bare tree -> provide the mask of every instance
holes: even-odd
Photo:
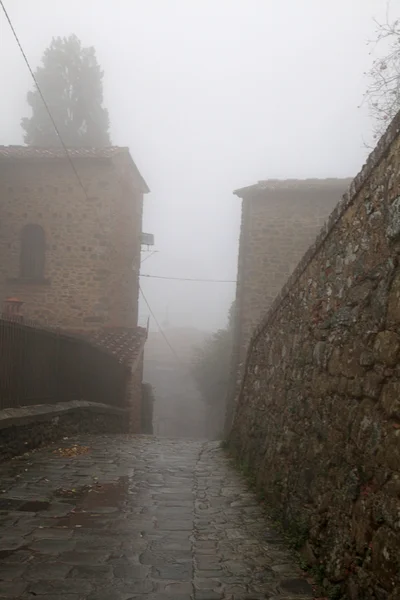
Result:
[[[373,133],[374,140],[378,139],[384,132],[390,122],[400,109],[400,19],[392,20],[389,14],[389,5],[388,3],[385,22],[375,21],[377,27],[375,40],[368,42],[375,47],[370,51],[371,56],[378,46],[383,49],[383,53],[373,61],[370,70],[366,73],[369,83],[364,99],[367,103],[374,122]]]

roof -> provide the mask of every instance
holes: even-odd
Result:
[[[241,198],[258,194],[264,191],[274,192],[277,191],[306,191],[314,189],[317,190],[339,190],[343,193],[349,187],[353,179],[351,178],[327,178],[323,179],[313,178],[307,179],[284,179],[286,180],[275,179],[261,180],[255,184],[235,190],[233,193]]]
[[[112,146],[101,148],[79,147],[72,147],[68,148],[68,156],[65,151],[62,147],[45,147],[14,145],[8,146],[0,146],[0,161],[5,160],[33,160],[31,159],[41,160],[68,159],[69,155],[70,159],[105,159],[110,160],[122,155],[128,156],[134,171],[142,186],[142,192],[147,193],[150,191],[144,179],[140,173],[130,154],[129,147]]]
[[[0,158],[16,158],[20,159],[37,158],[41,159],[46,158],[66,158],[66,151],[61,147],[42,147],[32,146],[10,145],[8,146],[0,146]],[[112,158],[116,155],[123,153],[129,153],[129,148],[116,146],[111,146],[102,148],[78,147],[68,148],[68,154],[73,158]]]
[[[117,327],[111,328],[102,329],[87,335],[87,339],[94,345],[112,354],[123,364],[130,366],[134,361],[140,351],[147,336],[147,330],[143,328],[139,327],[133,329]]]

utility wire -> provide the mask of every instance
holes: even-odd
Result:
[[[87,200],[89,201],[88,195],[74,164],[69,151],[63,140],[59,130],[37,80],[24,50],[4,4],[3,0],[0,0],[0,4],[15,39],[26,64],[32,78],[43,103],[53,126],[77,180]],[[140,276],[142,277],[183,281],[203,282],[216,283],[237,283],[233,280],[224,280],[202,279],[190,278],[168,277],[144,274]],[[157,251],[155,251],[141,261],[143,262],[152,256]]]
[[[89,201],[88,195],[74,164],[69,151],[63,140],[60,132],[55,121],[48,105],[24,50],[4,4],[2,0],[0,0],[0,5],[3,11],[24,60],[47,112],[52,124],[70,164],[76,178],[79,184],[82,189],[87,201]],[[142,296],[161,334],[178,363],[186,367],[182,362],[171,344],[153,312],[141,287],[139,287]],[[157,251],[154,251],[151,255],[142,260],[143,262]],[[145,277],[153,277],[148,275],[142,275]],[[172,278],[163,278],[166,279],[174,279]]]
[[[68,159],[75,176],[87,200],[89,201],[88,195],[74,164],[68,149],[63,140],[60,132],[55,121],[27,57],[5,6],[3,0],[0,0],[0,5],[12,32],[21,53],[32,78],[56,133]],[[177,361],[182,364],[180,359],[167,337],[150,306],[144,293],[141,287],[139,287],[141,294],[161,334]],[[141,277],[175,280],[186,281],[208,282],[221,283],[236,283],[236,281],[182,278],[167,277],[143,274]],[[150,256],[146,257],[143,262],[156,252],[153,252]]]
[[[140,291],[144,301],[159,330],[159,331],[167,344],[175,358],[179,364],[186,367],[182,362],[169,340],[162,328],[153,311],[141,287],[139,286]]]
[[[176,277],[172,277],[162,276],[147,274],[140,274],[140,278],[141,277],[170,280],[185,281],[199,282],[216,283],[237,283],[236,280],[225,280],[209,279],[205,279]]]
[[[0,5],[2,9],[17,43],[28,69],[47,112],[56,133],[70,163],[72,169],[87,200],[89,200],[86,190],[81,180],[73,162],[70,154],[64,142],[46,101],[29,62],[9,15],[4,5],[3,0],[0,0]]]
[[[147,260],[156,253],[158,253],[157,249],[156,251],[155,249],[154,251],[149,254],[149,255],[142,259],[140,264],[141,264]]]

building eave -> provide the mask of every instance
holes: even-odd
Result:
[[[351,184],[353,178],[327,178],[323,179],[313,178],[307,179],[287,179],[283,180],[277,179],[262,180],[255,184],[234,190],[233,194],[243,199],[257,195],[259,196],[269,192],[305,191],[322,190],[337,190],[340,192]]]
[[[67,148],[67,152],[61,147],[44,147],[17,145],[0,146],[0,162],[19,162],[64,160],[72,160],[73,162],[82,160],[86,161],[90,160],[111,161],[122,155],[127,156],[132,169],[133,176],[138,183],[141,192],[145,194],[151,191],[140,172],[131,155],[128,147],[116,146],[111,146],[102,148],[80,147],[71,147]]]

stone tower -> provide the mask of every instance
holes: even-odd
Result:
[[[254,185],[237,190],[233,193],[242,199],[242,214],[239,247],[235,315],[234,341],[231,382],[228,398],[226,428],[229,432],[234,410],[235,399],[241,379],[248,346],[253,331],[267,313],[272,302],[312,242],[331,212],[351,183],[351,179],[320,179],[292,180],[271,180],[261,181]]]

